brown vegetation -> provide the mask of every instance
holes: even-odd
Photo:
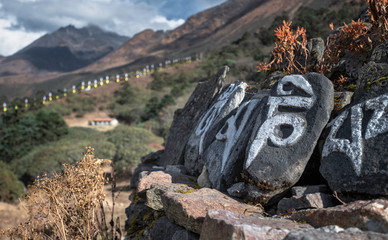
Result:
[[[28,211],[28,221],[16,227],[1,232],[1,235],[7,235],[12,238],[23,239],[92,239],[99,236],[105,239],[115,239],[117,233],[121,233],[115,229],[115,222],[111,221],[113,231],[109,231],[106,222],[103,204],[105,198],[104,189],[104,185],[108,180],[104,174],[102,164],[111,163],[111,160],[96,159],[93,154],[93,149],[89,147],[85,153],[83,158],[75,165],[64,165],[64,170],[61,174],[55,173],[50,177],[46,176],[38,177],[25,196],[21,200]]]
[[[388,0],[366,0],[369,6],[369,13],[371,17],[372,26],[369,30],[367,25],[359,19],[348,24],[344,23],[345,25],[328,37],[322,61],[313,65],[308,64],[309,53],[306,47],[307,42],[305,29],[298,27],[295,33],[290,27],[292,22],[283,21],[283,25],[275,30],[276,41],[274,50],[272,51],[273,59],[268,63],[260,63],[258,67],[258,72],[267,71],[281,71],[290,74],[296,73],[303,74],[310,71],[316,71],[325,74],[331,71],[333,67],[337,64],[344,55],[348,53],[353,55],[370,51],[375,46],[388,38]],[[336,90],[343,90],[347,77],[341,76],[338,80],[334,80],[333,83]],[[334,25],[330,24],[330,28],[334,31]]]
[[[275,35],[276,39],[275,46],[274,50],[272,51],[273,59],[270,63],[261,63],[258,67],[258,72],[264,71],[268,71],[273,68],[284,71],[288,73],[306,73],[307,69],[307,61],[308,51],[306,45],[307,45],[306,30],[303,28],[298,27],[295,33],[290,27],[292,22],[283,21],[283,25],[275,30]],[[297,59],[301,57],[303,60]]]

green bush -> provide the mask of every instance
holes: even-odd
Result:
[[[72,109],[62,103],[55,102],[51,104],[48,107],[59,113],[63,116],[65,116],[69,115],[73,112]]]
[[[346,22],[351,22],[351,20],[355,19],[359,16],[360,12],[367,8],[365,1],[361,1],[357,3],[350,3],[338,1],[333,4],[337,5],[330,10],[329,8],[318,8],[318,9],[307,7],[301,7],[296,13],[293,22],[294,29],[298,26],[306,29],[306,35],[308,39],[318,37],[324,37],[328,36],[331,31],[329,27],[328,27],[331,22],[335,26],[339,26]]]
[[[112,159],[115,152],[115,146],[104,138],[104,133],[98,132],[94,130],[85,128],[71,128],[69,134],[58,141],[42,146],[36,147],[26,155],[11,162],[11,166],[14,171],[25,184],[30,184],[36,176],[55,171],[61,171],[63,163],[71,164],[76,162],[82,157],[82,153],[86,147],[91,146],[96,149],[95,154],[97,157],[102,158]]]
[[[0,177],[1,175],[0,182],[0,201],[12,202],[18,199],[24,192],[24,187],[23,183],[18,180],[16,175],[11,171],[10,171],[5,163],[0,161]]]
[[[160,112],[167,106],[175,104],[174,95],[174,93],[178,95],[182,95],[181,89],[177,88],[173,88],[172,93],[173,94],[168,94],[164,95],[162,99],[160,101],[158,97],[154,96],[149,99],[145,106],[143,114],[142,114],[140,119],[143,121],[147,121],[156,117],[157,117]],[[174,89],[178,90],[174,92]]]
[[[116,151],[115,155],[113,159],[117,173],[121,173],[126,172],[131,168],[139,163],[142,156],[143,156],[154,150],[150,147],[150,143],[156,143],[160,144],[163,140],[161,138],[157,137],[149,131],[145,129],[135,127],[131,127],[120,125],[113,130],[106,133],[109,142],[113,143],[116,147]]]
[[[143,89],[137,88],[132,88],[128,82],[123,82],[121,86],[120,90],[116,91],[114,96],[114,102],[109,105],[109,109],[110,108],[114,117],[121,121],[131,124],[138,121],[139,117],[143,111],[144,105],[143,103],[147,100],[148,95]]]
[[[166,73],[162,73],[157,70],[152,74],[153,80],[151,83],[149,83],[148,87],[153,90],[159,91],[161,90],[172,83],[170,75]]]
[[[139,162],[141,157],[153,150],[149,145],[152,142],[161,143],[162,139],[158,138],[149,131],[139,128],[120,125],[113,130],[106,132],[99,132],[95,130],[86,128],[71,128],[69,134],[57,141],[36,147],[26,155],[20,158],[15,159],[11,162],[10,167],[25,184],[31,184],[35,177],[44,173],[50,174],[53,171],[61,171],[63,163],[71,164],[77,162],[82,156],[83,151],[89,146],[95,148],[95,157],[103,159],[113,159],[116,166],[117,172],[121,173],[132,167]]]
[[[23,156],[26,154],[35,146],[49,142],[58,140],[62,136],[68,134],[68,128],[65,122],[59,113],[55,111],[42,108],[36,112],[30,111],[18,116],[16,116],[10,119],[6,119],[2,116],[0,116],[1,121],[0,122],[0,159],[8,163],[12,161],[14,158]]]

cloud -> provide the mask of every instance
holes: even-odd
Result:
[[[5,56],[10,55],[14,53],[24,47],[30,44],[30,43],[44,34],[44,32],[29,32],[22,28],[15,30],[11,30],[10,28],[13,24],[15,20],[9,19],[0,19],[0,54]]]
[[[0,54],[9,55],[44,34],[52,32],[61,27],[71,24],[79,28],[91,24],[96,25],[108,31],[112,31],[122,35],[131,36],[145,29],[164,30],[174,29],[184,22],[187,17],[197,12],[214,5],[222,2],[226,0],[192,0],[188,1],[178,0],[65,0],[0,0]],[[15,41],[14,45],[11,44]]]
[[[151,23],[166,25],[168,25],[171,29],[175,28],[179,26],[185,22],[183,19],[173,20],[167,20],[167,18],[163,16],[156,16],[155,18],[151,19]]]

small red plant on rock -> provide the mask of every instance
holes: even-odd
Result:
[[[380,42],[386,40],[388,37],[388,0],[366,0],[369,6],[369,13],[371,17],[372,23],[372,28],[371,30],[373,39],[378,41]]]
[[[258,67],[258,72],[264,71],[275,70],[280,70],[289,73],[307,73],[307,62],[308,52],[307,47],[306,29],[298,27],[295,33],[290,27],[292,22],[283,21],[283,25],[275,30],[276,41],[274,50],[272,52],[273,58],[271,62],[267,63],[260,63]]]
[[[327,46],[325,51],[324,58],[329,70],[333,64],[338,63],[340,59],[347,51],[355,53],[367,50],[370,46],[370,40],[367,36],[368,29],[364,23],[359,20],[357,22],[353,21],[349,24],[344,23],[344,25],[339,31],[328,38]],[[334,29],[334,25],[330,24],[330,28]]]

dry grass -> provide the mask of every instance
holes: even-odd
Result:
[[[28,216],[26,211],[20,203],[18,204],[14,204],[2,202],[0,202],[0,229],[7,229],[13,227],[14,227],[28,220]],[[6,236],[0,236],[0,240],[6,240],[10,238]]]
[[[93,154],[93,149],[89,147],[85,153],[83,158],[75,165],[64,165],[64,170],[61,174],[55,173],[50,177],[44,176],[36,179],[33,185],[29,188],[28,193],[20,200],[28,212],[28,221],[18,226],[1,232],[1,235],[6,235],[13,239],[95,239],[98,237],[104,239],[117,239],[121,233],[120,229],[120,225],[116,226],[117,221],[113,221],[114,214],[111,214],[110,228],[108,227],[103,202],[105,198],[104,189],[104,185],[108,180],[105,175],[102,164],[111,163],[109,160],[96,159]],[[110,208],[114,212],[115,203],[114,205],[115,194],[112,190],[113,201]],[[115,181],[113,181],[112,189],[115,189]]]

